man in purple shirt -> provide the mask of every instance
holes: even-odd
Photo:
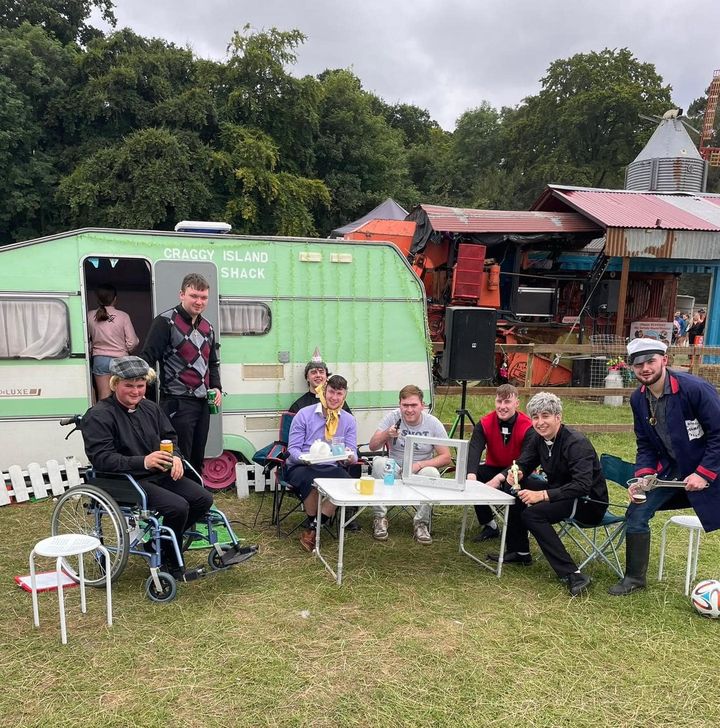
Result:
[[[349,472],[337,462],[308,464],[300,460],[300,455],[309,453],[312,445],[317,439],[329,443],[340,439],[348,452],[346,463],[356,462],[357,430],[355,418],[343,409],[347,391],[347,381],[339,375],[333,375],[327,380],[324,390],[318,395],[319,403],[300,409],[293,419],[289,435],[288,450],[289,456],[286,462],[285,479],[303,502],[306,514],[311,520],[309,527],[302,531],[300,541],[302,548],[309,552],[314,550],[315,542],[318,494],[312,484],[315,478],[350,478]],[[334,514],[335,506],[327,500],[323,505],[321,516],[323,522]]]

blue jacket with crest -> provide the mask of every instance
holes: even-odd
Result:
[[[720,529],[720,429],[720,397],[714,387],[706,381],[694,375],[668,370],[669,390],[663,396],[669,398],[665,407],[665,417],[675,457],[675,465],[679,468],[681,480],[694,472],[709,482],[709,487],[703,490],[686,492],[690,502],[706,531]],[[634,418],[634,428],[637,441],[636,477],[657,473],[660,478],[667,477],[672,463],[668,452],[653,426],[649,422],[651,416],[645,386],[641,385],[632,394],[630,400]]]

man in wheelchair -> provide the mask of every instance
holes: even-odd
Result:
[[[110,364],[111,379],[109,383],[112,395],[94,405],[83,417],[82,433],[86,453],[93,467],[99,471],[113,473],[130,473],[141,485],[147,495],[148,506],[162,515],[164,524],[174,532],[178,545],[182,544],[185,530],[208,512],[213,502],[212,496],[199,484],[185,476],[181,455],[177,448],[177,436],[165,413],[153,402],[145,399],[146,385],[155,379],[155,373],[143,359],[134,355],[113,359]],[[163,542],[162,561],[166,571],[174,575],[183,571],[169,542]],[[160,440],[170,440],[173,444],[173,453],[160,451]]]

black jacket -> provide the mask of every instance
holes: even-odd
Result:
[[[607,485],[601,469],[597,453],[586,436],[561,424],[550,451],[545,441],[535,430],[529,431],[523,443],[523,449],[517,463],[525,478],[533,472],[540,465],[548,479],[547,492],[550,501],[573,499],[584,496],[607,503],[608,499]]]
[[[174,443],[176,457],[181,455],[177,448],[177,436],[168,418],[156,404],[146,399],[141,400],[134,412],[130,412],[117,401],[114,394],[112,396],[99,402],[87,411],[83,417],[82,432],[86,454],[93,467],[100,471],[109,472],[127,472],[138,478],[144,478],[159,474],[157,470],[150,471],[144,468],[144,457],[150,453],[159,450],[160,440],[169,439]]]

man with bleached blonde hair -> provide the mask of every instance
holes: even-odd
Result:
[[[558,576],[565,581],[572,597],[577,596],[590,585],[590,577],[580,572],[553,526],[573,513],[580,522],[589,525],[600,524],[607,507],[608,495],[606,482],[595,449],[585,435],[562,424],[562,402],[556,394],[541,391],[531,398],[525,409],[532,422],[533,432],[524,440],[521,453],[516,462],[517,472],[507,469],[504,475],[516,494],[516,503],[510,507],[507,525],[507,551],[504,555],[504,562],[528,566],[533,561],[530,552],[529,533],[534,536],[543,554]],[[530,475],[540,466],[548,480],[531,479]],[[487,555],[492,560],[499,560],[499,553]]]

